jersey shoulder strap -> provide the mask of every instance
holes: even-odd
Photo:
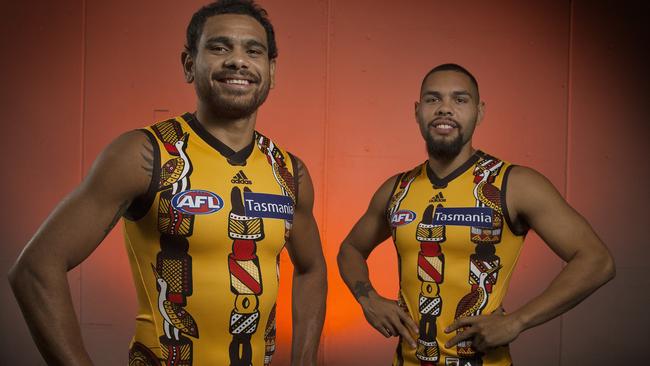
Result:
[[[411,185],[416,178],[422,174],[423,168],[423,164],[420,164],[410,170],[399,174],[392,191],[386,207],[386,216],[389,222],[393,214],[398,210],[401,203],[408,193]]]

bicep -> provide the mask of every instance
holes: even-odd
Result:
[[[121,136],[108,146],[99,156],[84,181],[57,206],[30,241],[21,255],[21,261],[70,270],[91,254],[117,222],[135,196],[145,192],[152,178],[143,167],[142,147],[150,143],[142,133],[134,131]]]
[[[521,167],[516,167],[511,174],[508,194],[508,202],[512,202],[514,209],[526,222],[547,244],[556,254],[566,261],[570,260],[577,253],[581,251],[599,250],[604,246],[588,222],[574,209],[569,205],[551,183],[542,175],[532,169]]]

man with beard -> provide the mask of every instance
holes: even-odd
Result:
[[[129,365],[269,365],[275,346],[275,304],[278,287],[278,259],[285,244],[295,267],[293,281],[293,365],[315,365],[319,339],[324,319],[326,288],[326,269],[313,212],[313,186],[304,163],[255,130],[256,113],[273,86],[277,52],[272,26],[264,9],[248,0],[222,0],[199,9],[193,16],[187,29],[187,44],[181,58],[186,81],[194,84],[198,99],[195,113],[188,113],[120,136],[101,153],[85,180],[55,210],[31,240],[10,272],[11,284],[35,340],[47,364],[90,365],[92,360],[85,350],[68,289],[66,272],[80,264],[99,244],[120,218],[124,217],[125,239],[139,303],[134,339],[129,350]]]
[[[523,331],[552,319],[570,309],[614,276],[614,264],[609,252],[585,220],[567,204],[547,179],[532,169],[513,165],[474,148],[471,143],[474,130],[483,117],[485,105],[480,99],[477,81],[465,68],[454,64],[444,64],[431,69],[422,82],[419,101],[415,103],[415,116],[428,151],[428,160],[409,171],[391,177],[375,193],[367,210],[341,245],[337,261],[341,275],[361,306],[368,322],[383,335],[401,337],[392,365],[512,365],[507,345]],[[504,313],[501,304],[528,228],[535,230],[567,264],[544,292],[512,313]],[[400,285],[398,300],[393,301],[379,295],[370,284],[366,260],[374,248],[390,236],[393,240],[398,254]]]

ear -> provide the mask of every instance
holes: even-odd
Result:
[[[192,57],[187,51],[183,51],[181,54],[181,61],[183,69],[184,76],[187,83],[192,83],[194,80],[194,61]]]
[[[418,115],[418,111],[420,104],[418,101],[415,101],[414,104],[414,114],[416,118],[416,122],[418,120],[417,117]]]
[[[270,87],[271,89],[274,88],[275,84],[275,77],[276,63],[276,59],[272,59],[269,64],[270,70]]]
[[[479,125],[483,119],[485,112],[485,110],[486,106],[484,101],[480,101],[478,105],[477,123],[475,124]]]

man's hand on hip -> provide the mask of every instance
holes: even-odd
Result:
[[[379,295],[375,291],[371,291],[367,296],[363,296],[358,299],[367,320],[373,327],[386,337],[401,336],[415,349],[416,343],[414,339],[417,338],[418,328],[413,319],[399,307],[396,301],[385,298]]]

